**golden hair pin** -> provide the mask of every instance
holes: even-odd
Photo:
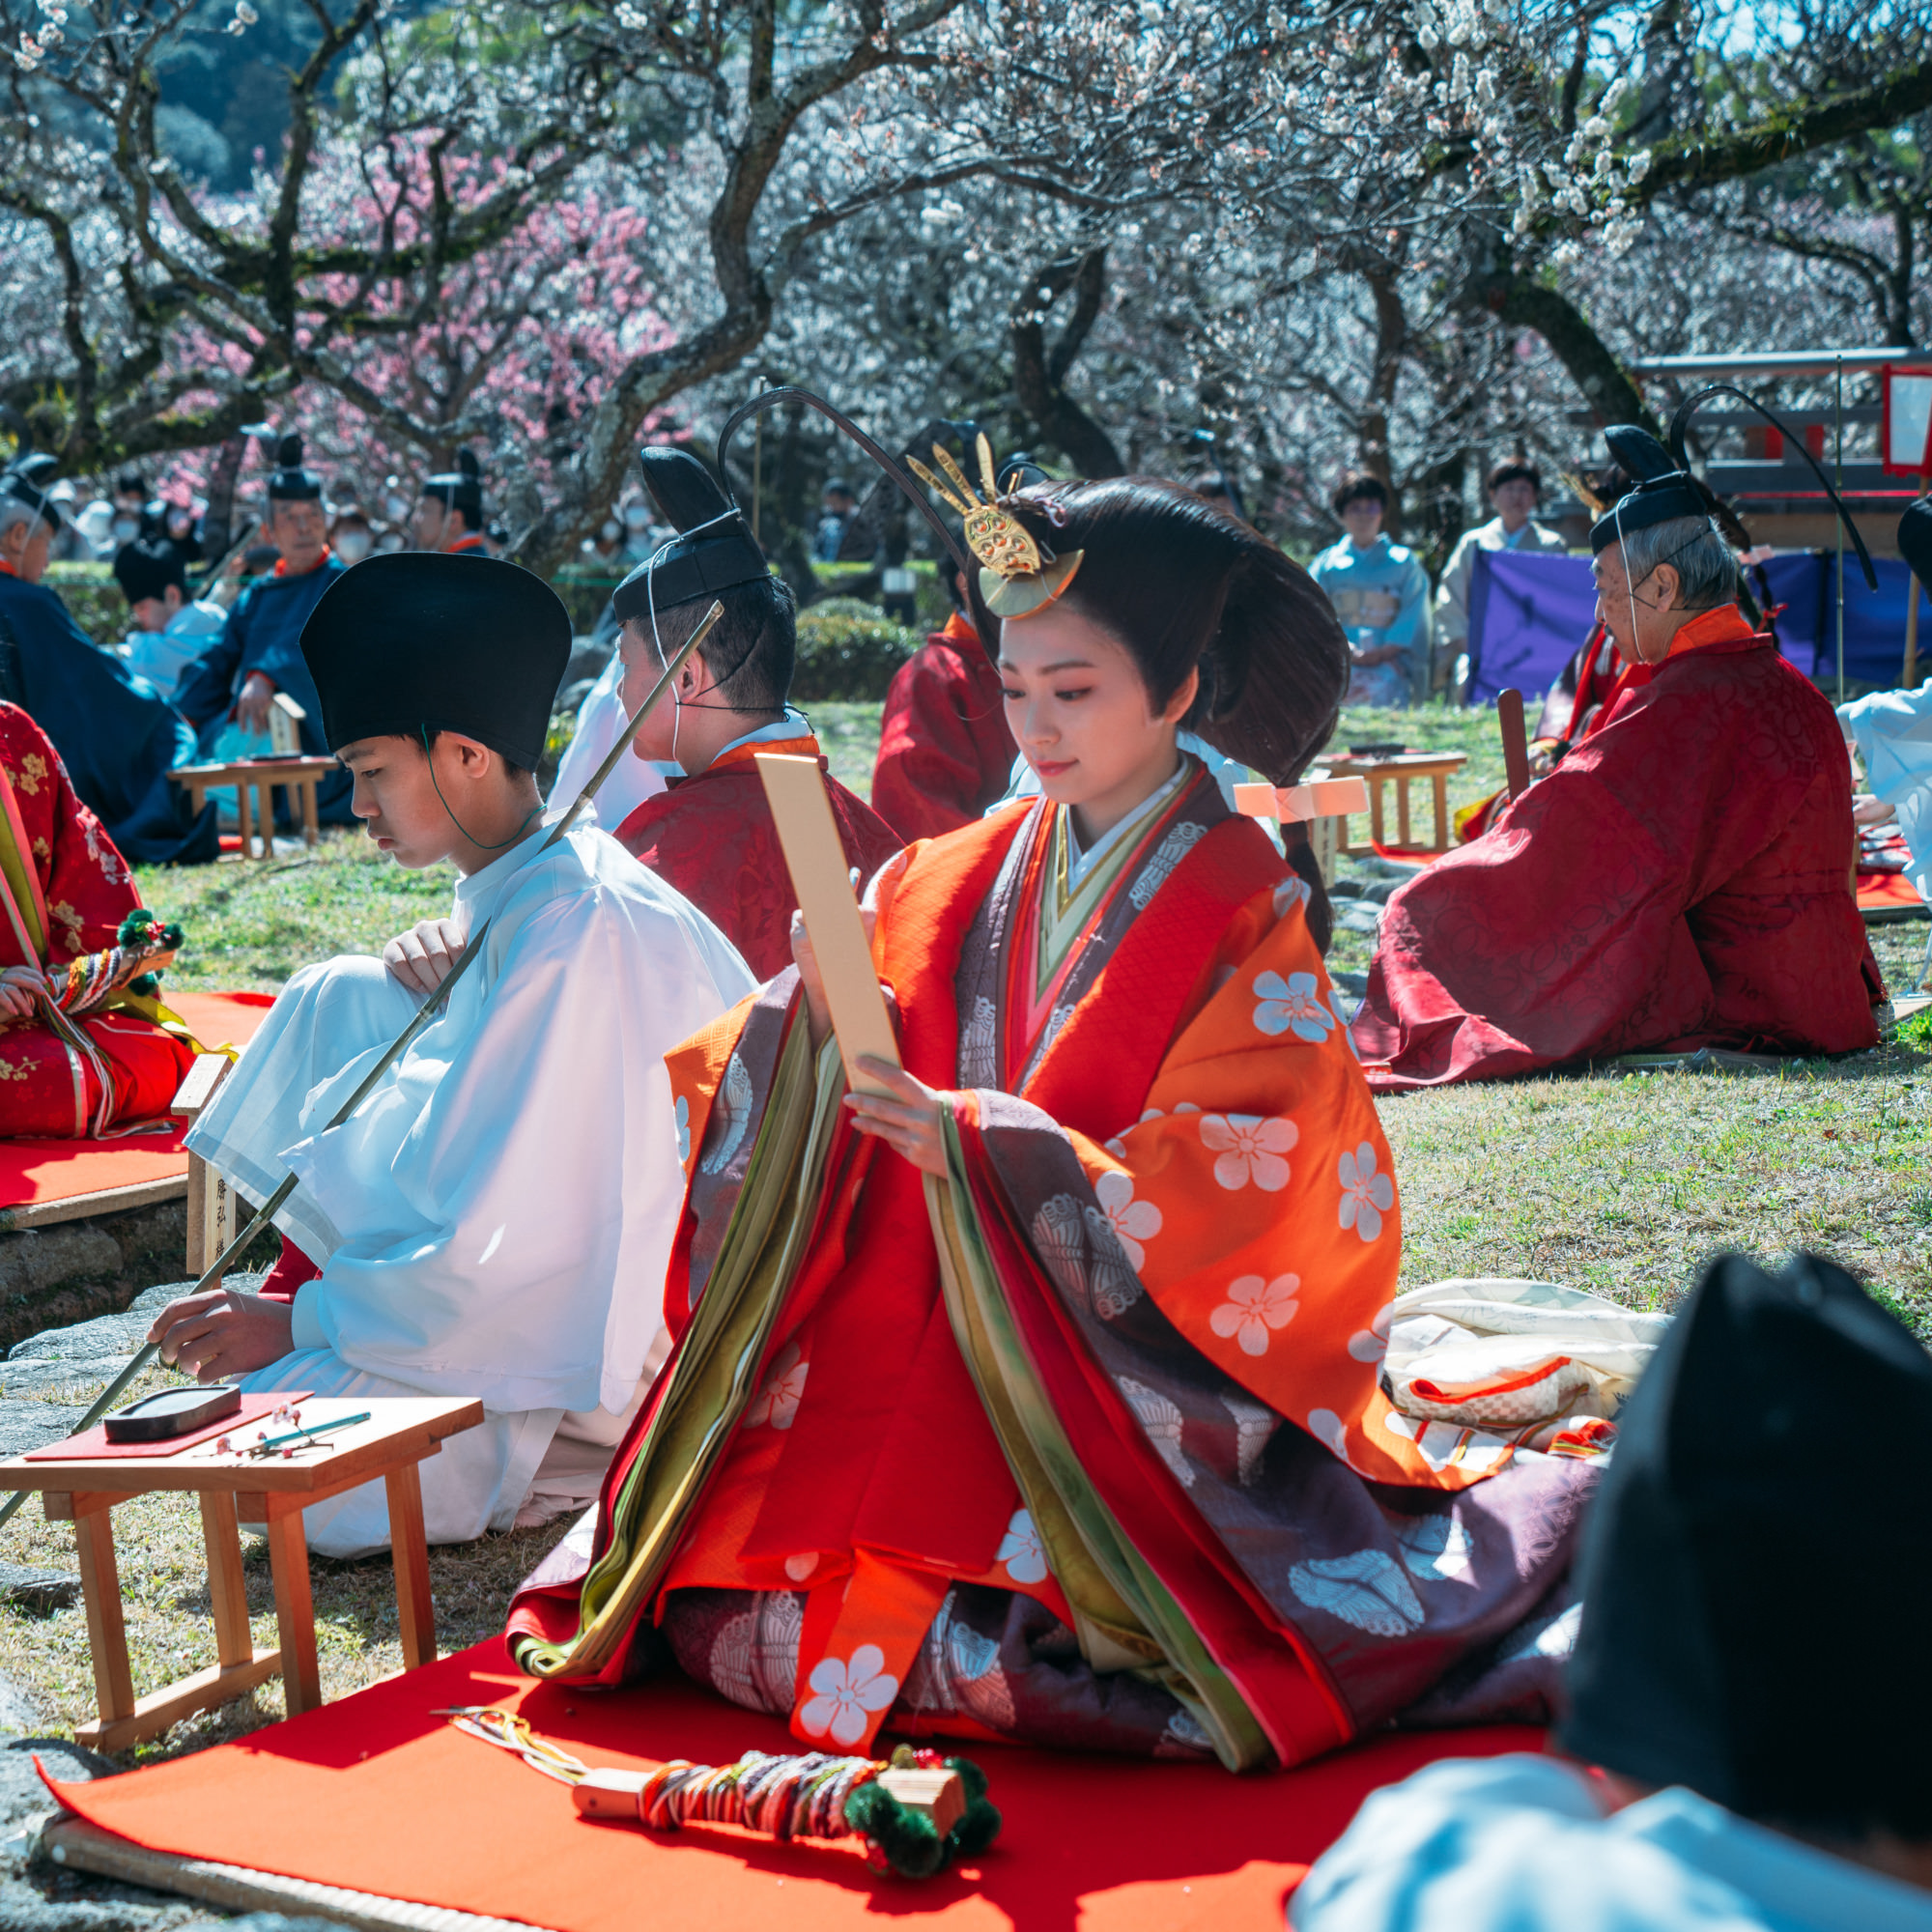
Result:
[[[979,435],[976,445],[984,497],[980,496],[952,457],[940,444],[933,445],[933,457],[948,478],[944,481],[916,458],[907,457],[909,466],[922,481],[962,516],[965,542],[980,562],[980,592],[989,611],[1002,619],[1026,617],[1046,607],[1062,594],[1081,564],[1083,551],[1058,556],[1041,546],[1006,505],[1011,500],[999,491],[991,447],[985,434]]]

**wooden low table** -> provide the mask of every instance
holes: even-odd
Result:
[[[65,1462],[12,1459],[0,1463],[0,1490],[43,1492],[46,1518],[74,1522],[99,1718],[75,1731],[78,1743],[109,1752],[157,1735],[185,1717],[234,1699],[277,1673],[283,1678],[289,1716],[322,1703],[302,1510],[380,1476],[386,1488],[405,1669],[435,1662],[436,1643],[418,1463],[439,1451],[441,1439],[483,1423],[483,1405],[472,1399],[327,1397],[300,1402],[302,1427],[368,1410],[372,1419],[292,1457],[255,1460],[207,1441],[171,1456]],[[134,1695],[111,1524],[112,1507],[157,1491],[195,1492],[202,1514],[217,1663],[144,1697]],[[279,1636],[278,1649],[256,1658],[247,1615],[239,1529],[242,1520],[267,1526]],[[281,1433],[267,1420],[244,1424],[237,1434],[252,1441],[258,1429]]]
[[[298,819],[305,843],[315,845],[320,836],[318,786],[324,778],[342,769],[333,757],[300,755],[248,760],[177,768],[169,776],[188,791],[193,810],[199,814],[209,789],[233,785],[237,791],[239,824],[243,857],[272,858],[273,792],[279,788],[287,794],[291,818]],[[251,815],[251,793],[254,822],[260,827],[261,852],[255,853]]]
[[[1397,845],[1412,845],[1409,783],[1423,778],[1432,781],[1435,819],[1434,852],[1448,851],[1452,825],[1447,800],[1447,779],[1466,766],[1466,753],[1408,752],[1379,756],[1332,755],[1319,760],[1331,777],[1359,776],[1368,785],[1371,837],[1369,844],[1347,843],[1341,848],[1350,855],[1368,852],[1385,841],[1383,787],[1393,781],[1396,793]]]

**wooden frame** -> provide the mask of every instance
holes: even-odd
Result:
[[[290,1717],[322,1703],[303,1516],[305,1508],[379,1477],[385,1483],[405,1669],[434,1662],[437,1649],[418,1464],[449,1435],[483,1423],[480,1401],[432,1398],[323,1398],[301,1404],[305,1425],[369,1408],[372,1419],[292,1460],[257,1461],[205,1442],[169,1457],[32,1462],[17,1458],[0,1464],[0,1481],[7,1489],[42,1492],[47,1520],[74,1522],[99,1717],[75,1731],[78,1743],[110,1752],[157,1735],[185,1717],[227,1702],[279,1673]],[[216,1663],[144,1696],[135,1694],[126,1637],[110,1512],[134,1496],[165,1491],[196,1492],[202,1515],[216,1647]],[[239,1530],[243,1521],[265,1526],[270,1548],[279,1639],[277,1649],[256,1657],[247,1617]]]
[[[1447,799],[1447,779],[1466,766],[1466,754],[1456,753],[1407,753],[1379,758],[1337,756],[1324,760],[1329,777],[1357,776],[1365,781],[1369,792],[1370,840],[1363,844],[1345,839],[1340,851],[1351,856],[1373,852],[1377,845],[1387,842],[1383,788],[1393,782],[1396,793],[1396,844],[1406,847],[1412,846],[1410,782],[1425,779],[1431,781],[1435,818],[1434,852],[1448,851],[1453,829]]]
[[[185,767],[173,771],[169,776],[187,790],[193,810],[199,814],[210,788],[235,786],[243,857],[273,857],[273,792],[286,792],[292,817],[298,817],[304,842],[312,847],[320,838],[318,787],[323,778],[341,769],[333,757],[298,756]],[[254,850],[258,825],[261,850]]]
[[[220,1256],[238,1229],[237,1200],[227,1181],[200,1156],[189,1151],[186,1182],[187,1217],[185,1265],[188,1277],[198,1281],[211,1263]],[[199,1054],[171,1102],[171,1117],[191,1123],[212,1098],[233,1064],[225,1053]],[[209,1286],[221,1287],[221,1277],[216,1277]]]

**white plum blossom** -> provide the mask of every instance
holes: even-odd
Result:
[[[678,1156],[680,1163],[688,1164],[691,1151],[690,1111],[687,1097],[681,1094],[676,1099],[674,1111],[674,1122],[677,1135]]]
[[[1011,1518],[996,1556],[996,1562],[1004,1567],[1015,1582],[1023,1585],[1042,1581],[1049,1572],[1037,1526],[1029,1511],[1021,1507]]]
[[[1203,1145],[1217,1155],[1213,1170],[1216,1182],[1225,1189],[1237,1190],[1251,1182],[1263,1192],[1278,1192],[1287,1185],[1291,1175],[1290,1163],[1283,1157],[1298,1143],[1298,1128],[1287,1118],[1238,1115],[1203,1115],[1200,1122]]]
[[[744,1427],[753,1428],[769,1425],[777,1431],[789,1430],[796,1415],[809,1374],[810,1362],[803,1358],[799,1344],[793,1340],[780,1354],[764,1386],[747,1408]]]
[[[1353,1359],[1372,1364],[1378,1364],[1385,1358],[1393,1314],[1392,1304],[1378,1311],[1368,1329],[1354,1332],[1348,1343],[1348,1352]]]
[[[1258,1275],[1241,1276],[1230,1284],[1227,1300],[1212,1311],[1208,1325],[1218,1337],[1235,1340],[1245,1354],[1258,1357],[1266,1352],[1271,1332],[1287,1327],[1299,1309],[1295,1298],[1301,1282],[1295,1274],[1285,1274],[1267,1282]]]
[[[1270,970],[1256,977],[1252,989],[1261,998],[1254,1014],[1254,1024],[1260,1032],[1273,1037],[1291,1031],[1297,1039],[1319,1044],[1324,1042],[1337,1024],[1334,1017],[1321,1002],[1315,975],[1304,972],[1292,973],[1287,979]]]
[[[799,1712],[799,1726],[809,1737],[830,1736],[833,1742],[847,1748],[857,1744],[867,1732],[869,1715],[888,1709],[899,1690],[898,1678],[884,1670],[885,1656],[878,1646],[868,1643],[858,1646],[849,1662],[827,1656],[814,1665],[807,1681],[813,1693]]]
[[[1094,1183],[1094,1195],[1131,1266],[1138,1272],[1145,1263],[1145,1243],[1160,1233],[1163,1219],[1160,1208],[1151,1202],[1135,1199],[1133,1178],[1122,1170],[1108,1170]]]
[[[1353,1151],[1341,1154],[1338,1165],[1342,1195],[1339,1207],[1339,1222],[1342,1229],[1354,1228],[1365,1244],[1376,1240],[1381,1232],[1383,1215],[1391,1211],[1395,1204],[1394,1183],[1388,1175],[1378,1172],[1378,1158],[1374,1147],[1365,1141]]]

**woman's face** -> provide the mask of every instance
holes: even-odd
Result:
[[[1193,671],[1162,712],[1153,713],[1141,672],[1127,649],[1103,628],[1062,603],[1028,617],[1002,621],[999,664],[1009,724],[1049,800],[1077,809],[1083,836],[1090,839],[1108,829],[1177,769],[1176,731],[1199,686]]]

